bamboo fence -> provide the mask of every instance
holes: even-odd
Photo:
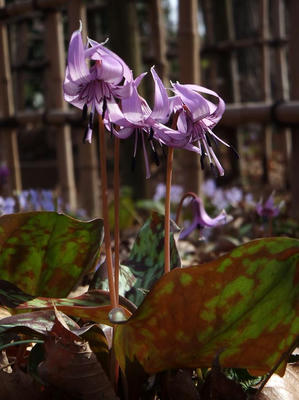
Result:
[[[299,216],[299,181],[297,177],[299,144],[298,126],[299,122],[299,80],[297,72],[299,68],[299,27],[297,21],[299,14],[299,2],[295,0],[260,0],[260,25],[259,36],[252,38],[237,38],[235,24],[234,0],[225,0],[223,20],[227,30],[227,35],[220,40],[215,33],[217,22],[213,13],[215,0],[201,0],[206,32],[205,40],[200,49],[197,14],[198,0],[179,0],[179,18],[178,41],[174,55],[169,51],[161,0],[150,0],[149,5],[149,18],[153,39],[151,43],[151,60],[156,66],[165,82],[169,76],[169,59],[176,56],[179,61],[179,80],[183,83],[190,81],[203,84],[217,90],[219,71],[217,63],[225,55],[229,60],[229,71],[231,86],[231,103],[227,105],[226,111],[220,125],[224,129],[229,129],[233,140],[242,148],[242,126],[247,123],[256,123],[263,127],[264,136],[265,178],[267,180],[267,169],[272,155],[273,125],[279,126],[289,172],[288,179],[293,200],[292,214]],[[21,165],[19,159],[18,132],[33,126],[46,126],[53,131],[57,155],[56,164],[61,192],[65,201],[75,210],[79,202],[92,216],[99,213],[99,193],[98,158],[95,144],[84,145],[77,141],[77,165],[75,166],[73,150],[74,138],[80,135],[82,128],[81,113],[68,106],[63,99],[62,86],[64,75],[66,53],[64,46],[81,19],[83,26],[83,36],[87,31],[87,12],[94,12],[93,6],[103,10],[107,6],[105,1],[88,3],[91,10],[86,9],[86,2],[79,0],[34,0],[12,1],[5,5],[5,0],[0,1],[0,162],[6,164],[12,173],[10,191],[22,189]],[[244,102],[241,91],[242,85],[237,51],[257,47],[261,57],[261,99],[257,102]],[[28,71],[44,71],[45,81],[45,105],[44,109],[26,110],[24,88]],[[45,56],[33,61],[28,60],[27,38],[28,34],[28,21],[34,21],[41,17],[45,26],[44,35]],[[187,163],[183,169],[193,171],[194,191],[199,191],[201,177],[197,158],[179,156],[181,162]],[[208,57],[210,61],[209,80],[201,82],[200,57]],[[273,64],[278,72],[274,95],[271,79]],[[289,13],[289,31],[287,32],[285,12]],[[67,34],[63,30],[65,18],[68,26]],[[114,25],[112,39],[118,32]],[[134,48],[138,45],[134,35]],[[142,56],[146,62],[148,53]],[[94,29],[91,20],[89,29]]]

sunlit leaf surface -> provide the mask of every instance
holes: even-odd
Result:
[[[53,212],[30,212],[0,216],[0,278],[15,284],[27,293],[34,295],[61,297],[67,296],[80,277],[91,268],[97,256],[103,237],[103,223],[99,218],[89,222],[83,222],[64,215]]]
[[[157,282],[137,311],[126,324],[117,327],[115,337],[115,351],[121,367],[125,371],[137,363],[149,374],[180,367],[210,367],[216,355],[220,355],[220,365],[224,367],[247,368],[259,375],[269,371],[289,348],[299,333],[299,305],[298,301],[299,289],[299,240],[286,238],[268,238],[253,241],[237,248],[227,255],[206,264],[182,269],[175,269]]]

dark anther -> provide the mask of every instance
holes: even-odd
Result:
[[[199,222],[196,227],[198,228],[196,229],[200,229],[198,230],[202,229],[202,226]]]
[[[231,150],[232,150],[238,160],[240,158],[238,153],[236,149],[231,145],[230,146]]]
[[[83,110],[82,113],[82,119],[85,121],[87,118],[87,114],[88,108],[87,104],[84,104]]]
[[[88,126],[85,130],[82,142],[83,142],[84,145],[87,141],[87,137],[89,129],[89,128]]]
[[[152,140],[154,135],[154,131],[152,127],[150,129],[149,140],[151,141]]]
[[[104,119],[107,108],[107,101],[105,96],[103,99],[102,114],[102,119]]]
[[[201,169],[204,170],[205,168],[204,162],[205,158],[205,155],[202,153],[200,157],[200,159]]]
[[[215,177],[217,178],[218,176],[218,171],[214,164],[212,163],[210,163],[210,166],[212,173],[214,176]]]
[[[89,125],[90,128],[92,128],[93,124],[93,120],[94,114],[91,112],[90,112],[88,125]]]
[[[134,172],[136,164],[136,157],[133,157],[132,159],[131,168],[132,172]]]
[[[206,131],[205,136],[209,147],[213,147],[212,146],[209,135]]]

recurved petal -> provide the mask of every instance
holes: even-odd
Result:
[[[89,70],[87,66],[85,61],[84,48],[81,35],[81,27],[79,30],[75,31],[72,35],[69,46],[68,53],[68,72],[71,80],[81,82],[87,80],[89,74]]]
[[[144,114],[142,107],[142,99],[139,95],[135,84],[133,84],[132,89],[132,93],[130,97],[122,99],[121,104],[123,113],[126,119],[134,124],[138,124],[143,123],[143,121],[149,116]]]
[[[110,99],[107,99],[107,109],[109,117],[109,121],[115,124],[116,125],[123,127],[131,127],[132,123],[129,121],[127,119],[116,102],[112,96]]]
[[[99,56],[98,53],[95,53],[95,57],[96,56],[100,57],[97,62],[96,64],[97,74],[97,78],[104,81],[108,83],[117,84],[123,79],[123,67],[121,63],[113,57],[108,55]]]
[[[180,233],[179,238],[181,240],[185,239],[187,237],[197,228],[198,224],[197,220],[198,219],[194,218],[191,224]]]
[[[172,84],[174,89],[175,93],[180,96],[184,104],[186,105],[190,112],[194,122],[198,120],[202,119],[206,117],[210,114],[210,109],[207,100],[203,96],[187,87],[189,85],[183,85],[176,83],[177,84]]]
[[[130,69],[124,61],[116,54],[112,51],[95,41],[89,38],[88,37],[88,42],[92,47],[96,47],[97,49],[97,53],[101,56],[105,56],[105,55],[113,57],[116,60],[122,65],[124,78],[128,81],[132,81],[132,74]],[[108,42],[106,40],[104,43]]]
[[[151,114],[151,118],[155,119],[157,121],[162,123],[166,123],[168,121],[170,114],[169,100],[168,97],[167,92],[161,80],[155,70],[153,66],[151,69],[151,73],[154,80],[155,86],[154,108]]]

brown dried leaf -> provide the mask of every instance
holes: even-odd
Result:
[[[192,380],[192,370],[184,369],[177,369],[179,370],[167,371],[162,378],[162,399],[175,400],[200,400],[200,395],[194,384]]]
[[[0,370],[0,400],[20,400],[21,397],[24,400],[40,400],[44,398],[44,397],[39,387],[35,385],[32,377],[24,372],[17,367],[12,373],[8,373]]]
[[[262,391],[255,400],[298,400],[299,396],[299,362],[292,364],[288,364],[286,371],[283,377],[278,376],[277,374],[273,374],[272,376]]]

